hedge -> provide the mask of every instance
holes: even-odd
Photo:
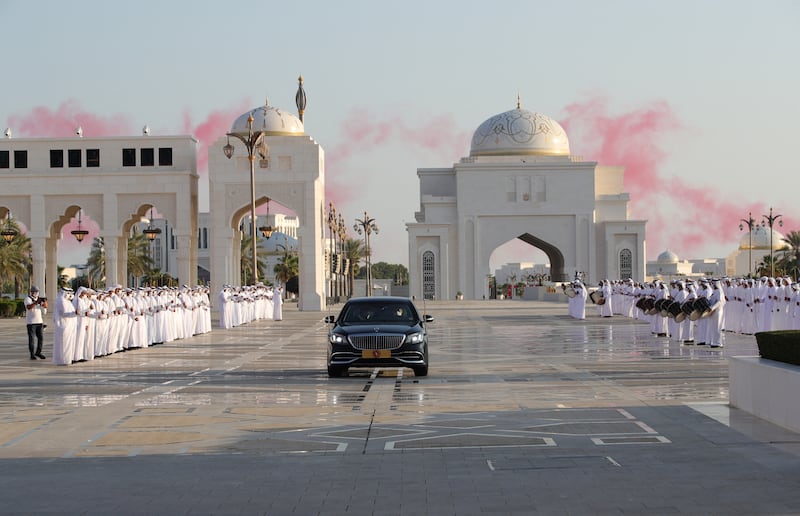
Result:
[[[0,302],[0,317],[6,317],[23,316],[25,315],[24,300],[20,299],[15,300],[3,299]]]
[[[759,332],[755,334],[758,346],[760,356],[763,358],[800,366],[800,330],[778,330],[780,331]]]

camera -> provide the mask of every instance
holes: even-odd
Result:
[[[45,297],[41,297],[36,300],[37,304],[43,304],[47,302],[47,298]]]

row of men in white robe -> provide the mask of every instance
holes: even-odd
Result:
[[[278,321],[282,321],[283,288],[279,286],[275,288],[259,283],[255,285],[241,286],[224,285],[217,297],[219,312],[219,324],[222,329],[228,329],[257,320],[266,319]]]
[[[54,331],[53,360],[56,365],[68,365],[75,362],[85,361],[130,349],[143,348],[211,331],[210,301],[207,287],[171,287],[124,289],[118,285],[111,289],[103,291],[80,287],[76,293],[68,288],[60,290],[53,309]]]
[[[692,282],[677,280],[672,282],[669,288],[670,298],[675,299],[681,290],[686,290],[688,300],[693,298],[693,294],[711,298],[715,287],[722,291],[725,304],[721,323],[723,331],[751,334],[759,332],[781,330],[800,330],[800,285],[787,276],[774,278],[765,276],[758,279],[748,278],[724,278],[719,280]],[[635,285],[630,281],[616,283],[612,289],[612,303],[615,312],[634,317],[641,314],[633,305],[643,295],[647,295],[649,286]]]
[[[602,317],[610,317],[614,315],[620,315],[648,322],[652,333],[661,337],[668,337],[675,341],[687,344],[708,345],[714,348],[723,347],[727,299],[721,280],[703,280],[697,281],[675,281],[668,285],[659,280],[649,283],[636,284],[631,280],[617,281],[603,280],[598,287],[598,292],[606,301],[601,305],[597,305],[598,315]],[[693,321],[688,317],[679,322],[660,313],[648,314],[636,306],[637,301],[645,297],[650,297],[655,301],[663,299],[671,299],[681,304],[699,297],[704,297],[708,299],[711,310],[707,316]]]

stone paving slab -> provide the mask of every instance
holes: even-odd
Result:
[[[727,333],[723,350],[684,346],[650,335],[647,324],[622,318],[571,320],[563,304],[515,301],[455,302],[428,302],[424,308],[437,318],[430,326],[432,359],[429,377],[415,378],[409,369],[356,369],[346,378],[328,379],[325,369],[325,314],[302,312],[287,304],[284,321],[261,321],[240,327],[69,366],[28,360],[23,321],[0,321],[0,513],[118,514],[625,514],[800,514],[800,436],[728,407],[727,356],[756,354],[754,337]]]

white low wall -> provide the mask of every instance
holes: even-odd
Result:
[[[800,367],[758,357],[731,357],[729,361],[730,405],[796,432],[800,432],[800,371]]]

